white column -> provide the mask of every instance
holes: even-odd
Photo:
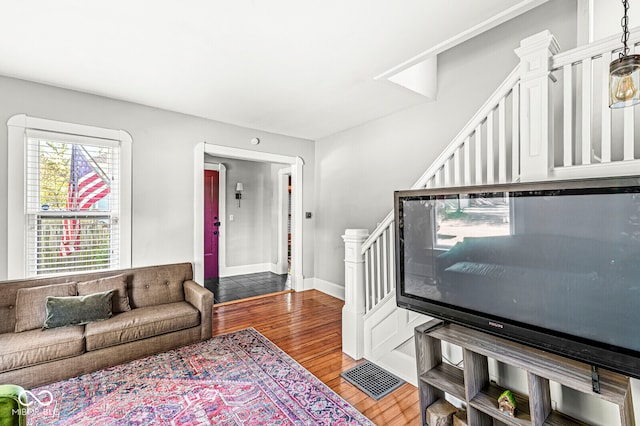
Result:
[[[550,92],[549,65],[549,59],[559,51],[559,46],[554,36],[548,31],[544,31],[521,41],[519,48],[514,51],[520,57],[521,81],[520,97],[521,161],[521,181],[529,181],[546,180],[553,165],[553,123],[551,113],[552,109]]]
[[[342,311],[342,346],[343,352],[357,360],[362,358],[364,354],[364,322],[363,317],[365,313],[365,268],[364,257],[361,252],[363,244],[369,236],[367,229],[347,229],[342,237],[345,245],[345,304]]]
[[[577,46],[582,46],[594,42],[594,4],[595,0],[577,0]]]

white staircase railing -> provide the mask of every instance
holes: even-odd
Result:
[[[637,108],[612,109],[608,108],[609,94],[609,63],[617,57],[622,47],[618,36],[616,36],[553,56],[550,65],[550,70],[557,82],[553,89],[554,98],[559,100],[554,107],[556,130],[554,139],[563,142],[555,149],[555,159],[551,176],[556,179],[577,178],[587,176],[611,176],[637,173],[638,165],[636,161],[640,158],[640,147],[635,144],[635,116]],[[636,36],[628,42],[632,53],[637,52],[640,41],[635,30]]]
[[[554,37],[546,31],[523,40],[516,51],[521,62],[411,188],[429,188],[491,184],[513,181],[526,181],[640,174],[640,143],[635,143],[635,109],[612,110],[608,108],[608,64],[620,48],[619,36],[614,37],[560,54]],[[370,318],[380,307],[390,300],[395,291],[394,219],[391,211],[369,236],[366,230],[347,230],[345,237],[345,306],[343,310],[343,351],[358,360],[364,355],[364,317]],[[629,42],[633,52],[640,43],[640,27]]]

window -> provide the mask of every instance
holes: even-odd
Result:
[[[72,143],[64,141],[64,134],[34,134],[28,131],[27,136],[27,275],[35,275],[101,269],[115,269],[119,264],[118,226],[120,213],[118,204],[119,162],[119,145],[98,140],[87,143]]]
[[[16,231],[10,241],[22,238],[22,256],[15,254],[15,262],[9,262],[9,278],[122,268],[130,265],[130,138],[125,132],[57,122],[16,115],[10,123],[17,117],[25,120],[24,126],[10,126],[10,162],[21,154],[21,167],[9,168],[9,200],[22,198],[22,212],[16,207],[11,207],[10,224],[22,221],[22,237]],[[12,177],[23,183],[22,194],[18,193],[20,188]]]

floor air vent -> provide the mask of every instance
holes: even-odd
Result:
[[[377,400],[385,396],[404,384],[403,380],[370,362],[367,361],[341,373],[341,376],[371,397]]]

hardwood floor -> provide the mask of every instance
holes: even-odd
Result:
[[[341,319],[342,301],[315,290],[284,294],[220,306],[214,306],[213,334],[217,335],[246,328],[253,327],[287,353],[370,419],[377,425],[420,425],[420,414],[417,389],[408,383],[378,401],[371,398],[341,377],[340,373],[360,363],[341,352]]]

